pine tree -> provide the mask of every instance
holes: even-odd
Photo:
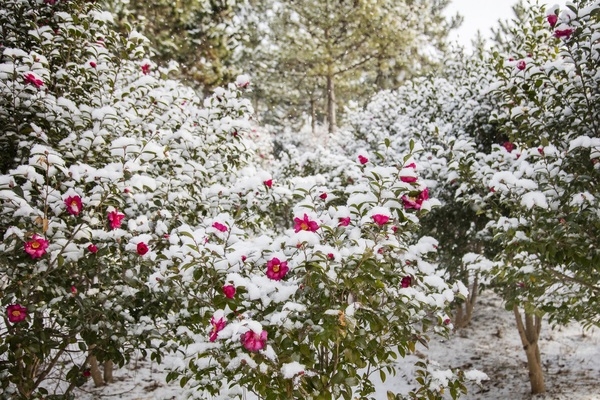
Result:
[[[318,114],[324,115],[330,132],[334,132],[338,123],[338,111],[351,100],[365,99],[380,89],[396,87],[402,80],[426,70],[433,64],[444,49],[444,40],[449,29],[460,23],[458,17],[449,22],[440,14],[450,1],[442,0],[369,1],[365,0],[311,0],[299,2],[263,2],[267,28],[263,22],[260,42],[256,46],[252,68],[258,92],[270,110],[280,109],[283,103],[286,117],[304,113],[310,114],[313,123]],[[278,92],[271,97],[274,88]]]

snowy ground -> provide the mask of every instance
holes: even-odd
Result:
[[[417,355],[439,362],[442,367],[461,368],[465,370],[476,369],[484,372],[491,378],[479,387],[471,385],[469,394],[462,399],[509,400],[531,399],[525,357],[516,329],[512,313],[505,311],[500,300],[491,294],[484,294],[477,305],[472,324],[469,328],[455,333],[447,342],[433,341],[429,350],[421,349]],[[543,396],[536,396],[534,400],[600,400],[600,329],[594,329],[584,332],[578,324],[552,330],[548,325],[543,326],[540,343],[548,393]],[[93,388],[91,382],[75,395],[77,399],[85,400],[108,399],[146,400],[180,399],[182,391],[176,382],[166,385],[165,376],[158,365],[143,361],[139,361],[126,368],[115,371],[116,382],[107,387]],[[379,384],[377,399],[386,399],[386,390],[402,391],[406,392],[411,386],[412,366],[417,356],[411,356],[400,363],[400,372],[394,377],[389,377],[385,384]]]

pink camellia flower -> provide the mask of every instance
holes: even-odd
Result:
[[[408,183],[412,183],[416,182],[418,178],[413,176],[401,176],[400,179],[403,182]],[[404,169],[411,169],[416,170],[416,165],[414,162],[404,166]]]
[[[390,218],[391,217],[381,214],[376,214],[372,216],[373,221],[377,224],[377,225],[382,226],[389,222]]]
[[[406,209],[413,209],[420,210],[423,202],[428,199],[429,199],[428,190],[427,188],[420,192],[416,199],[405,195],[405,196],[402,197],[403,204]]]
[[[511,152],[514,150],[515,146],[512,142],[508,141],[506,142],[504,142],[502,146],[510,153]]]
[[[46,249],[48,248],[49,242],[42,237],[36,234],[34,234],[30,240],[24,244],[24,249],[26,253],[30,255],[33,259],[40,258],[46,253]]]
[[[266,187],[271,188],[272,188],[273,181],[272,179],[268,179],[268,180],[263,181],[263,183]]]
[[[25,82],[34,85],[38,89],[44,85],[44,82],[38,77],[35,74],[31,73],[25,73],[24,76]]]
[[[241,257],[241,261],[244,262],[246,261],[247,257],[248,256],[242,255]]]
[[[281,261],[275,257],[270,260],[266,263],[267,269],[266,274],[269,279],[276,280],[280,280],[288,273],[289,269],[287,265],[287,261]]]
[[[350,217],[340,217],[339,220],[338,226],[349,226],[351,219]]]
[[[549,14],[551,15],[547,15],[547,20],[549,24],[553,29],[557,23],[558,19],[558,16],[554,14]]]
[[[303,218],[301,219],[297,217],[294,218],[294,229],[296,233],[302,230],[303,231],[309,231],[314,232],[318,230],[319,226],[317,222],[315,221],[311,221],[308,216],[307,214],[304,214]]]
[[[225,297],[230,299],[234,298],[236,293],[236,289],[235,286],[231,285],[224,285],[222,289],[225,296]]]
[[[521,60],[517,62],[517,68],[520,70],[524,70],[526,67],[526,62],[523,60]]]
[[[554,35],[557,38],[563,38],[567,39],[571,36],[574,31],[574,29],[572,28],[566,28],[564,29],[559,29],[555,30]]]
[[[360,163],[360,164],[364,165],[369,161],[368,158],[362,155],[360,155],[359,154],[358,159]]]
[[[142,256],[146,254],[149,250],[148,246],[143,242],[141,242],[137,244],[136,248],[137,254],[141,255]]]
[[[146,63],[141,66],[141,69],[144,75],[146,75],[150,73],[151,65],[147,63]]]
[[[248,88],[250,85],[250,77],[247,75],[241,75],[237,77],[236,82],[235,82],[238,87],[244,89]]]
[[[94,244],[89,244],[87,248],[90,253],[94,254],[98,252],[98,247]]]
[[[219,318],[218,320],[213,317],[212,317],[210,322],[213,328],[212,327],[211,333],[209,339],[211,342],[215,342],[218,337],[218,332],[219,332],[224,329],[227,323],[225,318],[223,317]]]
[[[327,197],[328,196],[327,193],[322,193],[318,196],[323,200],[325,200]]]
[[[253,352],[257,352],[265,348],[267,340],[267,333],[264,329],[260,334],[250,330],[241,335],[241,340],[242,344],[246,350]]]
[[[228,229],[227,226],[218,222],[214,222],[211,226],[221,232],[227,232]]]
[[[71,196],[67,197],[64,201],[67,209],[67,212],[72,215],[78,215],[82,210],[82,204],[81,197],[77,195],[73,196]]]
[[[406,288],[410,287],[412,282],[412,278],[410,276],[406,276],[402,278],[401,282],[401,286],[402,288]]]
[[[537,150],[540,155],[543,156],[545,155],[544,149],[543,147],[539,147]]]
[[[25,320],[28,314],[27,308],[19,304],[14,304],[7,306],[6,311],[9,322],[13,323],[17,323]]]
[[[118,212],[118,210],[114,210],[110,212],[109,212],[107,217],[110,223],[111,229],[116,229],[121,227],[122,221],[124,219],[125,215],[121,213]]]

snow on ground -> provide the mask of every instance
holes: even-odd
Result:
[[[600,400],[600,329],[594,328],[584,332],[578,323],[553,329],[548,325],[543,326],[540,343],[547,389],[547,395],[532,397],[529,393],[529,386],[525,356],[515,325],[513,314],[504,310],[501,300],[493,294],[483,293],[477,305],[471,326],[455,333],[448,341],[432,340],[429,350],[422,348],[414,355],[400,361],[398,374],[394,377],[389,377],[384,384],[378,383],[377,399],[386,400],[386,390],[407,392],[411,387],[413,365],[417,358],[428,358],[439,363],[442,368],[461,368],[465,370],[476,369],[487,374],[491,380],[482,382],[482,386],[470,385],[469,394],[460,399],[479,400],[519,400],[524,399],[547,400]],[[165,374],[155,362],[138,360],[125,368],[115,371],[116,382],[106,387],[94,388],[90,382],[77,393],[75,398],[83,400],[115,399],[136,400],[159,400],[180,399],[183,392],[176,381],[167,386],[165,382]],[[247,400],[256,399],[249,395]]]

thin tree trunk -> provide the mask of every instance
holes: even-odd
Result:
[[[313,137],[316,133],[316,101],[312,94],[311,95],[310,101],[311,107],[311,130]]]
[[[336,117],[335,96],[334,77],[332,71],[327,77],[327,107],[328,129],[328,133],[335,133],[336,129]]]
[[[471,289],[464,303],[456,306],[454,319],[453,324],[458,329],[464,328],[469,325],[471,321],[474,309],[478,294],[478,276],[475,276]]]
[[[90,368],[90,373],[96,387],[102,386],[104,385],[104,381],[101,373],[99,368],[97,360],[95,356],[90,356],[89,360]]]
[[[109,360],[104,363],[104,381],[106,384],[110,383],[114,381],[113,376],[114,364],[113,362]]]
[[[524,322],[517,305],[514,305],[513,310],[522,344],[526,354],[531,388],[531,394],[539,394],[545,392],[545,385],[538,342],[541,329],[541,317],[525,313],[525,320]]]

